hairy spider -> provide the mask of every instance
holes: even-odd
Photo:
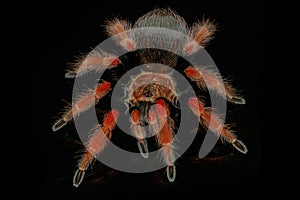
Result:
[[[175,123],[177,115],[172,115],[171,109],[176,106],[179,95],[177,88],[177,83],[170,69],[183,68],[182,72],[197,91],[197,95],[206,88],[213,91],[221,97],[233,103],[244,104],[245,100],[237,94],[236,90],[218,74],[214,71],[206,67],[189,65],[185,66],[177,66],[179,57],[175,52],[181,51],[186,55],[192,55],[199,51],[199,46],[205,47],[212,38],[216,30],[216,26],[208,20],[200,21],[188,27],[184,19],[170,9],[155,9],[140,17],[133,25],[127,21],[116,18],[107,22],[105,28],[109,36],[113,36],[116,43],[128,52],[135,53],[139,64],[145,64],[142,70],[130,80],[126,86],[126,97],[125,101],[130,115],[130,128],[137,141],[139,152],[146,159],[149,153],[144,126],[149,125],[157,140],[164,161],[167,167],[167,177],[170,182],[174,181],[176,176],[175,159],[175,151],[173,143],[176,133],[176,127]],[[87,149],[78,163],[78,168],[73,179],[73,186],[78,187],[82,181],[86,170],[95,159],[95,155],[102,151],[112,136],[113,129],[116,127],[118,118],[122,113],[116,109],[112,109],[105,113],[101,124],[94,129],[87,143]],[[225,141],[230,142],[239,152],[247,153],[247,147],[233,134],[228,125],[223,125],[219,117],[212,112],[199,97],[189,97],[186,102],[191,112],[198,118],[201,125],[217,134]],[[75,64],[73,68],[66,73],[66,78],[75,78],[92,71],[102,71],[106,69],[108,76],[110,72],[125,67],[129,69],[135,66],[125,66],[119,57],[113,54],[105,52],[101,49],[95,49]],[[57,131],[65,125],[74,117],[94,106],[113,89],[116,81],[102,80],[96,88],[81,96],[73,103],[53,126],[53,131]],[[139,31],[138,28],[154,28],[152,27],[173,30],[189,36],[193,40],[171,40],[164,35],[152,34],[146,31]],[[142,44],[157,44],[161,46],[167,46],[173,52],[160,49],[146,48],[139,48]],[[164,65],[160,66],[151,63],[160,63]],[[138,29],[131,32],[127,32],[134,29]]]

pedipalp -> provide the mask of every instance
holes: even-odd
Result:
[[[157,99],[156,101],[155,108],[153,108],[151,115],[152,120],[151,118],[152,123],[150,125],[155,132],[157,140],[158,143],[161,148],[161,153],[163,160],[167,166],[167,177],[169,181],[170,182],[174,182],[176,177],[175,154],[175,150],[173,142],[174,138],[174,122],[170,117],[170,111],[167,104],[166,105],[165,100],[161,99]]]

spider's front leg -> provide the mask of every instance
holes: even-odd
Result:
[[[241,97],[239,97],[235,89],[227,82],[222,80],[222,77],[215,72],[209,69],[202,67],[204,68],[194,67],[190,66],[185,69],[185,72],[186,76],[190,78],[191,80],[196,82],[198,86],[199,87],[203,89],[206,87],[211,90],[215,91],[216,93],[229,101],[234,103],[237,104],[245,104],[245,99]]]
[[[60,129],[67,124],[67,122],[71,120],[73,116],[74,117],[79,116],[79,114],[89,109],[93,106],[98,103],[98,101],[102,98],[109,92],[111,88],[111,84],[107,81],[103,81],[103,83],[101,83],[97,86],[95,90],[90,91],[87,93],[83,95],[69,108],[67,110],[63,115],[62,118],[57,121],[52,127],[53,131],[56,131]]]
[[[243,143],[243,142],[237,139],[234,135],[229,129],[228,126],[222,124],[219,118],[215,115],[210,112],[205,108],[203,103],[195,97],[191,97],[193,98],[190,98],[188,104],[190,108],[197,117],[198,115],[200,123],[206,128],[208,128],[208,125],[211,130],[212,131],[218,134],[224,139],[229,142],[239,151],[245,154],[248,152],[247,148]]]
[[[174,182],[176,177],[175,159],[174,150],[173,140],[174,138],[174,122],[170,117],[170,113],[169,109],[167,105],[163,99],[157,99],[156,101],[155,108],[152,107],[149,111],[149,118],[150,126],[152,129],[156,134],[157,139],[158,143],[161,147],[162,155],[164,162],[168,165],[167,170],[167,177],[169,181],[170,182]]]
[[[94,132],[90,138],[88,142],[87,149],[86,153],[84,154],[78,164],[78,168],[73,178],[73,186],[78,187],[83,180],[85,173],[85,171],[94,160],[96,155],[102,151],[110,139],[112,135],[112,130],[115,128],[117,119],[118,119],[119,114],[117,110],[111,110],[105,117],[102,124],[95,128]]]

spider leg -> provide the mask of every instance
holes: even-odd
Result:
[[[194,23],[190,30],[190,37],[194,40],[189,41],[184,45],[183,52],[188,55],[194,54],[195,53],[200,49],[198,44],[199,44],[203,47],[205,47],[208,43],[208,42],[212,40],[214,35],[216,31],[216,27],[213,23],[208,20],[205,20],[201,22]]]
[[[105,147],[107,143],[111,138],[112,134],[112,130],[115,128],[117,119],[118,119],[119,114],[117,110],[111,110],[105,117],[103,121],[102,125],[100,125],[95,128],[94,132],[89,139],[87,146],[87,150],[85,154],[82,157],[78,164],[78,168],[74,175],[73,180],[73,186],[78,187],[83,180],[85,173],[85,171],[95,159],[96,154],[100,153]]]
[[[140,153],[144,158],[148,158],[148,148],[146,139],[144,139],[146,135],[145,130],[145,129],[142,125],[141,127],[140,118],[140,114],[138,109],[137,108],[133,110],[132,109],[131,116],[131,120],[132,126],[131,124],[131,129],[133,133],[137,139],[137,142]]]
[[[107,34],[110,36],[113,36],[113,39],[121,46],[126,50],[129,51],[134,51],[136,47],[136,43],[134,41],[126,31],[130,30],[132,26],[131,23],[125,20],[121,20],[117,18],[107,22],[106,26],[105,26]]]
[[[111,85],[109,82],[105,81],[102,83],[98,84],[95,90],[90,91],[87,93],[83,95],[69,108],[67,110],[63,115],[61,119],[60,119],[52,126],[52,130],[55,131],[59,130],[61,128],[66,125],[68,121],[69,121],[74,117],[78,116],[81,113],[87,110],[93,106],[98,103],[99,99],[103,98],[110,90],[111,89]]]
[[[228,126],[222,124],[219,118],[214,114],[206,110],[209,110],[203,106],[205,105],[199,100],[195,97],[191,97],[188,102],[188,104],[190,108],[197,117],[198,115],[200,123],[206,128],[208,128],[208,125],[211,130],[212,131],[218,134],[225,140],[232,144],[237,150],[245,154],[248,152],[247,148],[243,143],[242,141],[238,140],[234,134],[229,130]]]
[[[206,68],[197,68],[190,66],[185,69],[185,72],[186,76],[197,83],[198,87],[203,88],[207,87],[209,89],[214,91],[219,95],[231,102],[237,104],[245,104],[245,99],[239,96],[238,95],[236,91],[227,81],[223,81],[221,76],[216,73],[213,71]]]
[[[75,63],[73,68],[68,71],[65,75],[66,78],[73,78],[87,73],[93,70],[96,71],[103,71],[107,68],[111,68],[116,67],[120,62],[119,58],[116,56],[112,54],[107,53],[103,51],[92,50],[94,51],[90,52],[87,56],[85,56],[77,62]]]
[[[163,99],[158,99],[156,100],[155,109],[151,108],[149,112],[149,117],[150,125],[153,131],[155,131],[157,137],[157,141],[158,143],[161,147],[161,151],[164,162],[168,165],[167,170],[167,177],[169,181],[170,182],[174,182],[176,177],[176,168],[174,164],[175,162],[174,147],[173,143],[174,135],[173,128],[174,130],[174,122],[170,117],[170,113],[169,109],[167,105]]]

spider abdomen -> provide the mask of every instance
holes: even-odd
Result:
[[[177,62],[178,53],[182,50],[185,43],[186,38],[181,36],[186,35],[190,32],[184,19],[178,15],[173,11],[169,9],[157,9],[148,13],[137,20],[133,26],[132,37],[136,44],[137,44],[137,48],[141,47],[150,46],[155,46],[155,49],[148,48],[139,50],[140,57],[142,63],[160,63],[171,67],[175,67]],[[167,50],[163,52],[161,49]]]

